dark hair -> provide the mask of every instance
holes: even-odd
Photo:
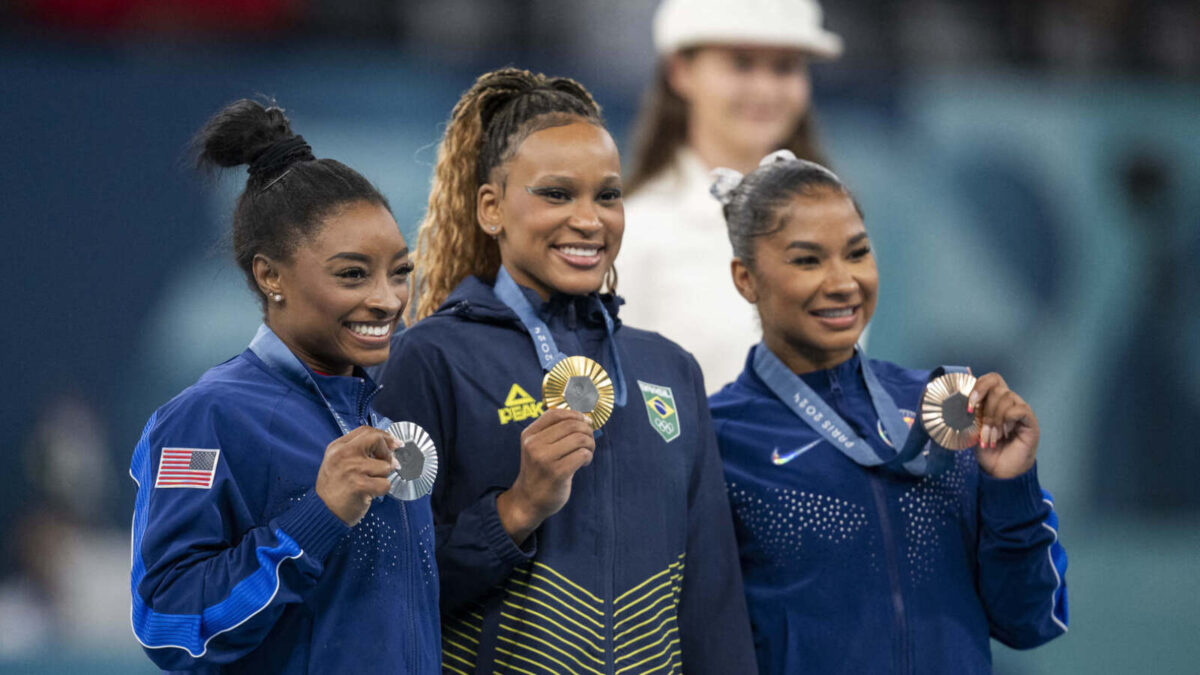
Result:
[[[345,205],[363,201],[390,209],[386,199],[370,182],[348,166],[331,159],[316,159],[302,137],[294,134],[283,110],[273,104],[265,105],[244,98],[227,106],[210,119],[192,141],[200,168],[225,168],[249,164],[246,187],[237,200],[233,216],[232,237],[234,257],[251,287],[265,303],[253,275],[253,260],[258,253],[279,261],[288,261],[300,243],[317,232],[323,220]]]
[[[642,97],[634,129],[632,158],[630,176],[625,184],[625,193],[630,196],[671,165],[678,149],[687,143],[688,117],[688,105],[670,86],[667,75],[669,56],[660,59],[654,78]],[[798,157],[823,164],[827,163],[817,141],[815,114],[811,104],[788,137],[782,140],[779,146],[790,150]],[[673,56],[690,60],[702,47],[682,49]]]
[[[736,186],[717,195],[723,203],[723,211],[734,256],[753,270],[754,264],[754,239],[776,233],[783,225],[778,216],[779,209],[796,197],[817,197],[832,193],[844,195],[851,200],[861,218],[862,211],[852,194],[834,173],[819,164],[794,157],[769,156],[760,166],[741,180]],[[714,193],[721,193],[720,188],[714,187]]]
[[[604,127],[600,107],[582,85],[572,79],[561,77],[550,78],[515,69],[501,69],[481,78],[475,87],[482,95],[479,105],[479,117],[482,136],[477,165],[476,179],[481,185],[491,179],[491,171],[508,160],[523,141],[531,134],[549,127],[565,125],[580,119]]]
[[[581,120],[604,127],[600,107],[580,83],[564,77],[549,77],[514,68],[506,68],[483,74],[455,105],[439,147],[427,211],[419,230],[416,264],[422,272],[417,281],[416,319],[431,315],[459,283],[470,274],[493,279],[500,266],[498,244],[478,227],[476,205],[479,187],[493,179],[492,172],[511,158],[523,140],[536,131]],[[614,269],[610,268],[608,283],[611,289],[615,284]]]

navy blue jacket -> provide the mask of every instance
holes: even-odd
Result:
[[[378,499],[355,528],[346,527],[315,494],[314,485],[326,446],[341,434],[329,410],[308,383],[309,375],[348,426],[387,424],[368,408],[377,388],[367,377],[322,377],[305,368],[264,325],[254,343],[290,365],[284,371],[268,366],[250,349],[211,370],[152,415],[132,457],[131,474],[138,485],[132,535],[132,622],[135,635],[153,661],[164,670],[242,673],[438,673],[439,666],[438,584],[433,555],[434,538],[429,499],[401,502],[391,498]],[[216,470],[208,487],[165,487],[172,472],[159,470],[163,448],[203,449],[197,467]]]
[[[405,332],[385,369],[378,409],[396,418],[415,421],[427,430],[437,444],[441,474],[433,492],[443,613],[443,661],[446,672],[629,673],[674,672],[731,674],[754,671],[753,654],[730,512],[699,369],[691,356],[661,336],[617,324],[615,332],[629,397],[600,431],[593,462],[575,473],[568,503],[519,548],[501,527],[495,497],[513,484],[520,466],[520,432],[541,413],[541,369],[529,336],[514,313],[494,297],[491,285],[472,276],[461,283],[440,309]],[[615,315],[618,308],[610,296],[556,296],[544,303],[530,289],[523,290],[565,354],[590,356],[613,376],[599,302]]]
[[[919,479],[858,465],[827,442],[779,401],[758,377],[749,359],[741,376],[710,399],[736,524],[748,602],[761,673],[985,673],[991,670],[989,635],[1014,648],[1032,648],[1066,632],[1065,553],[1057,542],[1057,519],[1048,495],[1040,489],[1035,469],[1010,480],[993,479],[979,470],[973,450],[954,453],[934,447],[931,460],[943,468]],[[856,357],[831,369],[802,375],[803,380],[884,457],[896,454],[874,410]],[[872,360],[872,368],[911,424],[929,373]]]

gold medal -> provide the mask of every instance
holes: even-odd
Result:
[[[611,379],[601,365],[592,359],[581,356],[571,356],[561,360],[545,375],[542,385],[544,404],[546,408],[566,408],[583,413],[594,429],[600,429],[612,414],[614,403],[614,391]]]
[[[388,427],[387,431],[402,443],[392,452],[400,467],[387,476],[391,486],[389,492],[392,497],[404,501],[409,501],[421,498],[431,491],[438,472],[438,462],[435,445],[426,431],[417,424],[410,422],[395,422]]]
[[[976,383],[976,378],[969,374],[956,372],[945,374],[931,381],[926,388],[921,403],[921,421],[933,441],[942,447],[951,450],[962,450],[978,444],[980,430],[975,415],[967,411],[970,394]]]

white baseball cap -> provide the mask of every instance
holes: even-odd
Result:
[[[818,0],[664,0],[657,9],[654,21],[654,39],[656,50],[661,56],[685,48],[708,44],[734,44],[797,48],[818,58],[835,59],[843,53],[842,37],[821,28],[823,13]]]

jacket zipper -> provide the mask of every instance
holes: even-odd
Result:
[[[886,492],[882,481],[874,470],[870,470],[870,477],[886,555],[891,593],[891,601],[894,614],[894,625],[896,633],[896,642],[894,648],[897,668],[896,673],[909,673],[908,644],[908,634],[904,601],[899,569],[898,554],[887,505]]]
[[[615,560],[616,552],[615,519],[614,506],[616,498],[615,489],[614,470],[615,462],[611,461],[611,453],[608,448],[609,444],[602,439],[597,439],[606,446],[603,454],[609,456],[605,462],[608,484],[607,517],[607,525],[609,560],[605,598],[606,629],[608,646],[606,659],[607,665],[607,672],[611,675],[615,674],[615,646],[614,615],[615,607],[613,603],[615,598],[616,570]]]
[[[416,598],[417,586],[417,580],[414,573],[412,555],[412,540],[408,516],[407,504],[403,502],[399,504],[403,534],[401,541],[406,542],[403,547],[404,567],[408,576],[410,596]],[[371,421],[367,416],[367,407],[375,392],[368,390],[366,380],[360,380],[357,410],[357,420],[360,425],[371,425]],[[416,634],[415,620],[411,611],[406,613],[408,628],[404,653],[409,654],[417,654],[416,646],[418,642]],[[410,667],[409,672],[418,672]],[[416,670],[421,667],[416,664]]]
[[[401,547],[404,551],[404,561],[409,579],[409,585],[410,597],[417,597],[417,586],[414,577],[412,554],[411,548],[413,544],[409,524],[407,503],[399,503],[400,508],[403,534],[405,545]],[[418,642],[416,634],[415,621],[412,611],[406,612],[408,620],[408,647],[405,653],[420,656],[416,646]],[[410,672],[419,672],[420,666],[415,658],[410,665]]]
[[[896,634],[894,649],[897,673],[906,674],[910,672],[908,648],[908,631],[897,549],[889,512],[885,486],[876,469],[868,469],[875,505],[880,525],[887,563],[894,627]],[[836,399],[838,408],[841,408],[843,391],[835,370],[829,370],[829,376],[832,397]]]

